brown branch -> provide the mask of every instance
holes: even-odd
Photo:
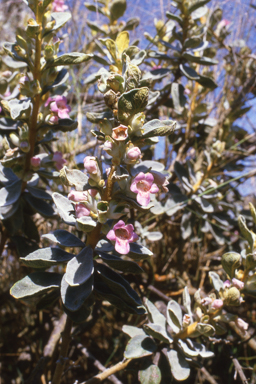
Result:
[[[71,333],[73,322],[69,317],[68,318],[67,316],[64,330],[62,334],[62,341],[60,354],[57,363],[52,382],[52,384],[58,384],[60,383],[62,374],[65,367],[66,359],[70,342],[71,340]]]
[[[91,360],[93,360],[93,365],[99,370],[103,372],[106,371],[106,368],[84,347],[83,348],[82,344],[78,344],[77,346],[81,351],[82,354],[87,358]],[[108,377],[108,381],[109,380],[114,384],[122,384],[122,382],[114,375],[112,375]]]
[[[97,384],[108,378],[115,373],[124,369],[125,369],[132,360],[133,359],[128,359],[127,361],[126,359],[121,362],[118,363],[112,367],[97,375],[87,381],[82,383],[83,384]],[[52,384],[54,384],[53,382]]]
[[[237,371],[241,380],[243,384],[248,384],[248,382],[245,376],[242,368],[239,362],[236,358],[233,358],[232,360],[236,371]]]
[[[63,314],[59,320],[54,322],[54,327],[47,344],[46,345],[44,349],[43,354],[44,355],[38,362],[38,363],[27,380],[25,384],[37,384],[40,382],[40,378],[43,374],[46,367],[48,363],[52,357],[60,336],[64,329],[66,318],[66,314]]]
[[[218,384],[214,378],[213,377],[206,369],[205,367],[202,367],[200,370],[203,375],[205,380],[206,380],[211,384]]]

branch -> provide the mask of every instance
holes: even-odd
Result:
[[[78,348],[82,351],[80,352],[89,359],[93,360],[93,365],[98,369],[103,372],[106,371],[106,368],[84,347],[83,348],[82,344],[78,344],[77,347]],[[114,375],[112,375],[107,378],[113,383],[116,384],[122,384],[122,382]]]
[[[245,376],[242,368],[239,362],[236,358],[233,358],[232,360],[236,371],[237,371],[241,380],[243,384],[248,384],[248,382]]]
[[[115,373],[122,370],[126,368],[128,364],[133,360],[131,359],[127,359],[129,360],[124,359],[123,361],[118,363],[112,367],[97,375],[85,382],[84,382],[80,384],[97,384],[104,380]],[[54,384],[53,382],[52,384]]]

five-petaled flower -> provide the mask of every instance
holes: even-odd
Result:
[[[128,254],[130,250],[130,246],[129,243],[132,242],[136,241],[138,239],[138,235],[134,232],[134,228],[132,224],[129,224],[125,225],[124,221],[120,220],[119,220],[117,224],[114,225],[113,229],[109,231],[106,237],[110,240],[116,242],[115,245],[115,249],[118,253],[123,254]]]
[[[118,127],[112,129],[112,138],[118,141],[125,141],[128,136],[128,127],[127,127],[123,125],[119,125]]]
[[[45,104],[45,108],[46,107],[50,104],[50,108],[51,112],[55,113],[59,118],[63,119],[68,118],[69,120],[69,112],[71,111],[71,107],[67,105],[67,100],[65,96],[61,96],[59,95],[52,98],[53,97],[48,98]]]
[[[138,195],[137,196],[136,198],[139,204],[146,206],[149,204],[150,200],[150,193],[155,193],[159,192],[159,188],[158,187],[154,182],[154,176],[150,173],[146,173],[140,172],[134,179],[131,184],[130,190]]]
[[[64,4],[64,0],[54,0],[52,4],[52,11],[55,12],[63,12],[67,10],[68,8],[68,6]]]

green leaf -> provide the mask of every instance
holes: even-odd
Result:
[[[222,266],[225,271],[227,274],[231,279],[235,277],[235,270],[239,268],[241,264],[241,261],[242,259],[240,254],[235,252],[228,252],[223,255],[222,256],[221,260]]]
[[[114,247],[109,241],[102,239],[97,243],[95,250],[101,252],[112,252],[114,249]]]
[[[52,29],[52,31],[55,31],[63,26],[72,16],[70,12],[54,12],[50,14],[55,21],[55,24]],[[44,36],[48,33],[49,33],[47,30],[47,32]]]
[[[141,315],[145,314],[145,308],[141,305],[131,305],[118,296],[116,291],[113,291],[108,287],[109,286],[99,279],[97,275],[96,276],[97,280],[95,282],[95,286],[94,291],[101,300],[108,301],[113,305],[117,307],[120,311],[122,311],[134,314]]]
[[[168,303],[167,308],[167,319],[168,323],[172,329],[174,333],[179,333],[182,327],[182,311],[180,306],[176,301],[172,300],[171,299]]]
[[[42,238],[44,238],[61,246],[70,247],[83,247],[86,245],[81,240],[71,233],[65,230],[58,229],[58,230],[53,231],[53,233],[46,234],[42,235]]]
[[[214,81],[214,80],[210,78],[199,74],[192,68],[187,65],[181,63],[180,68],[181,71],[188,79],[197,81],[198,83],[207,88],[214,89],[218,86],[217,85]]]
[[[93,54],[87,54],[76,52],[71,52],[73,53],[64,54],[54,59],[52,59],[48,60],[46,65],[45,69],[47,68],[64,65],[74,65],[86,62],[92,58],[93,56]]]
[[[161,325],[155,324],[147,324],[143,326],[143,327],[147,334],[151,336],[156,339],[168,344],[172,342],[174,340],[168,336],[165,329]]]
[[[202,323],[198,323],[196,327],[196,331],[197,331],[201,334],[208,337],[212,337],[215,333],[215,330],[213,326],[209,324]]]
[[[62,132],[70,132],[74,130],[78,127],[78,122],[71,119],[59,119],[58,122],[58,124],[50,125],[50,129],[56,131],[58,130]],[[41,126],[41,128],[43,128],[47,125],[43,125],[45,126]]]
[[[56,78],[52,84],[44,87],[42,92],[41,95],[43,95],[49,91],[54,89],[67,82],[68,78],[69,78],[69,74],[66,68],[62,68],[58,73]],[[67,119],[63,119],[61,120],[65,120]],[[52,125],[51,127],[53,127]]]
[[[52,196],[48,192],[44,190],[39,188],[35,188],[31,186],[27,185],[27,189],[30,193],[33,196],[40,199],[51,200],[52,200]]]
[[[61,282],[61,295],[62,301],[64,305],[67,309],[71,311],[76,311],[80,309],[85,301],[91,294],[93,290],[93,285],[94,279],[92,274],[89,279],[84,283],[78,286],[71,286],[67,283],[66,278],[66,274],[64,274],[64,275]]]
[[[10,293],[13,297],[17,299],[21,299],[38,295],[50,289],[55,288],[59,288],[62,276],[58,273],[40,272],[34,272],[15,283],[11,288]]]
[[[53,200],[56,205],[58,214],[65,223],[69,225],[74,225],[76,224],[76,220],[74,216],[74,208],[70,200],[65,197],[62,195],[56,192],[54,192],[52,196]]]
[[[19,61],[23,62],[27,64],[28,62],[28,61],[27,57],[21,56],[18,54],[18,50],[14,49],[17,47],[19,47],[20,46],[16,43],[12,43],[6,42],[7,43],[3,43],[3,48],[5,53],[9,55],[14,61]],[[18,68],[21,66],[16,66],[13,68]],[[23,65],[22,66],[23,68]]]
[[[63,250],[59,248],[53,248],[47,247],[49,248],[45,248],[39,249],[31,253],[25,257],[21,257],[20,259],[26,266],[34,268],[46,268],[50,267],[54,265],[61,264],[65,263],[70,260],[74,257],[74,255]]]
[[[172,12],[167,11],[166,13],[166,17],[172,20],[176,21],[181,25],[179,26],[183,26],[183,19],[177,15],[175,14],[170,13]]]
[[[131,305],[142,306],[141,300],[140,299],[137,293],[133,290],[128,282],[121,276],[106,266],[102,264],[97,263],[97,271],[101,278],[109,287],[117,295],[126,302]]]
[[[138,113],[143,111],[147,105],[148,101],[149,88],[145,87],[141,87],[143,88],[134,89],[128,92],[123,93],[119,99],[118,102],[118,118],[121,122],[125,122],[132,116],[133,116]]]
[[[192,315],[191,306],[191,299],[188,291],[188,287],[186,286],[183,291],[182,295],[183,301],[183,305],[186,311],[189,315]]]
[[[106,30],[105,30],[102,28],[100,26],[97,22],[86,21],[86,23],[91,30],[101,34],[105,35],[107,34]],[[94,59],[95,61],[95,57],[94,55]]]
[[[184,52],[182,56],[183,57],[187,60],[193,62],[203,65],[214,65],[218,64],[218,61],[210,58],[201,56],[197,56],[187,52]]]
[[[188,14],[190,14],[197,10],[198,8],[202,7],[210,1],[211,0],[197,0],[195,3],[188,8]]]
[[[0,205],[1,207],[5,207],[13,204],[18,200],[21,194],[22,180],[19,180],[18,178],[18,180],[0,189]]]
[[[197,48],[200,44],[201,43],[201,39],[197,37],[193,37],[191,38],[187,38],[184,42],[183,47],[186,49],[193,49]]]
[[[98,112],[100,113],[92,112],[87,112],[86,115],[87,119],[91,122],[96,124],[100,123],[103,120],[108,120],[112,118],[113,118],[113,113],[110,111],[107,111],[103,112]]]
[[[210,271],[209,274],[209,276],[211,283],[216,291],[219,292],[222,288],[223,290],[223,282],[220,278],[218,274],[216,272]]]
[[[134,337],[128,342],[128,343],[125,350],[124,355],[126,359],[140,358],[146,356],[148,356],[155,352],[155,351],[157,347],[154,341],[149,337],[142,335],[138,335]]]
[[[207,14],[208,10],[208,7],[205,5],[202,6],[196,10],[192,12],[191,16],[193,20],[195,20],[199,19]]]
[[[190,349],[186,343],[186,342],[180,339],[179,338],[177,342],[179,346],[185,355],[185,356],[193,358],[191,357],[197,357],[199,354],[199,352],[194,350]]]
[[[9,109],[10,107],[10,112],[11,118],[15,120],[16,119],[20,118],[22,114],[30,109],[31,105],[31,99],[29,98],[27,98],[22,100],[14,99],[10,100],[8,103]]]
[[[169,364],[170,364],[171,372],[173,376],[177,381],[181,381],[185,380],[189,377],[190,373],[190,369],[189,365],[182,354],[173,349],[172,349],[167,352],[167,356]]]
[[[103,9],[104,9],[103,7],[99,6],[98,2],[97,5],[98,6],[85,2],[84,4],[88,10],[93,12],[100,13],[104,15],[106,15]]]
[[[157,136],[166,136],[170,134],[174,131],[176,124],[176,122],[172,120],[161,120],[155,119],[150,121],[143,125],[143,132],[141,136],[139,137],[145,138]]]
[[[128,335],[132,338],[135,336],[139,335],[144,336],[146,336],[146,334],[143,329],[135,327],[135,326],[124,325],[122,328],[122,331]]]
[[[52,206],[47,203],[43,200],[37,198],[27,193],[25,193],[24,196],[24,198],[33,209],[34,209],[36,213],[40,213],[43,217],[51,217],[55,215],[55,212]]]
[[[88,176],[84,173],[79,170],[73,169],[74,170],[70,170],[66,167],[64,167],[61,171],[61,177],[65,178],[65,180],[68,184],[70,186],[76,187],[74,188],[78,191],[80,191],[87,190],[89,186],[88,181]]]
[[[90,232],[96,227],[97,223],[95,220],[94,220],[89,216],[83,216],[78,219],[76,219],[76,226],[78,230],[81,230],[86,232]]]
[[[71,311],[63,305],[63,308],[65,312],[69,318],[76,323],[82,323],[86,321],[90,315],[92,311],[92,306],[88,306],[87,301],[91,300],[90,299],[90,296],[77,311]]]
[[[256,276],[255,274],[253,275],[248,277],[245,282],[244,289],[243,291],[248,294],[254,297],[256,297]]]
[[[85,246],[78,255],[73,257],[67,264],[65,278],[66,282],[71,286],[77,286],[81,285],[87,281],[92,275],[94,270],[93,257],[93,249],[89,246]]]
[[[239,216],[238,219],[238,223],[240,231],[243,237],[248,241],[250,248],[251,252],[253,252],[253,251],[256,246],[256,235],[251,231],[247,228],[246,222],[244,217],[243,216]]]
[[[159,312],[159,311],[152,302],[148,299],[146,299],[145,304],[147,308],[148,312],[149,320],[153,323],[159,325],[164,329],[166,328],[166,324],[167,324],[165,316]]]
[[[126,0],[112,0],[109,4],[110,17],[112,21],[114,21],[118,19],[123,16],[124,13],[126,9]]]
[[[139,380],[141,383],[142,384],[160,384],[161,380],[162,377],[161,372],[158,366],[154,364],[149,365],[146,369],[142,370],[139,371]]]
[[[174,108],[175,109],[177,113],[182,113],[183,110],[186,102],[186,98],[184,95],[184,88],[182,84],[180,84],[173,82],[171,86],[171,94],[173,102]]]
[[[178,178],[185,190],[189,193],[192,191],[193,191],[193,187],[190,182],[190,179],[189,174],[187,170],[182,164],[177,161],[176,161],[174,165],[174,169],[176,174]]]
[[[111,55],[110,59],[111,61],[111,56],[115,62],[117,61],[117,47],[115,41],[109,38],[105,39],[99,39],[100,42],[104,45],[105,45],[110,54]]]
[[[99,256],[106,264],[112,268],[125,273],[130,273],[139,274],[143,272],[143,270],[138,264],[131,261],[121,259],[119,256],[111,255],[104,252],[98,252]]]
[[[130,243],[130,251],[128,255],[130,257],[136,260],[139,260],[147,258],[154,255],[153,254],[148,248],[136,243]]]

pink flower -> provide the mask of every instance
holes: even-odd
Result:
[[[133,147],[128,149],[126,155],[128,160],[133,161],[135,161],[139,159],[141,155],[141,152],[139,148],[137,147]]]
[[[121,125],[117,127],[112,129],[112,138],[118,141],[125,141],[128,136],[128,127],[124,126],[125,125]]]
[[[129,242],[133,242],[138,239],[138,235],[134,232],[134,228],[132,224],[125,225],[124,221],[120,220],[119,220],[117,224],[113,227],[113,229],[109,231],[106,237],[110,240],[116,242],[115,245],[115,249],[118,253],[123,254],[128,254],[130,250]]]
[[[76,191],[75,190],[71,191],[68,195],[68,199],[74,202],[88,201],[86,200],[88,200],[88,196],[87,191]]]
[[[190,324],[191,316],[187,314],[186,313],[183,317],[183,325],[187,326],[188,325]]]
[[[67,118],[69,119],[70,118],[68,113],[71,111],[71,107],[67,105],[67,100],[65,96],[61,96],[59,95],[53,98],[48,98],[45,104],[46,108],[50,103],[50,110],[55,113],[56,113],[58,117],[62,119]]]
[[[111,141],[107,140],[104,142],[103,149],[103,150],[110,154],[113,148],[113,143]]]
[[[64,0],[54,0],[52,4],[52,11],[55,12],[62,12],[67,10],[68,8],[68,6],[64,4]]]
[[[241,331],[246,331],[248,329],[249,325],[249,324],[244,321],[240,318],[237,318],[235,321],[235,323],[239,329],[243,330]]]
[[[212,303],[212,299],[210,297],[206,297],[201,300],[201,305],[205,306],[211,304]]]
[[[210,306],[214,309],[219,309],[223,307],[223,301],[220,299],[216,299],[212,302],[212,306]]]
[[[95,197],[97,195],[98,191],[95,189],[89,189],[89,192],[90,196]]]
[[[58,116],[54,115],[49,118],[49,123],[53,124],[57,124],[59,120]]]
[[[240,290],[244,288],[244,283],[241,281],[235,278],[232,279],[233,286]]]
[[[230,280],[226,280],[223,284],[224,290],[226,288],[230,288],[231,287],[231,283]]]
[[[136,198],[139,204],[146,206],[147,206],[150,201],[150,193],[156,193],[160,190],[159,189],[157,185],[153,183],[154,181],[154,176],[150,173],[145,174],[141,171],[134,179],[131,185],[130,190],[138,195],[137,196]]]
[[[156,65],[152,67],[151,70],[155,70],[160,69],[163,67],[160,65],[156,66],[158,65]]]
[[[90,210],[81,203],[79,203],[75,205],[76,217],[79,218],[85,216],[89,216],[90,214]]]
[[[57,151],[53,154],[52,162],[53,160],[55,163],[56,168],[57,170],[61,170],[63,166],[67,161],[61,156],[63,156],[61,152]]]
[[[88,173],[97,174],[99,169],[98,166],[97,162],[95,157],[87,156],[84,159],[84,167]]]
[[[30,160],[31,166],[35,168],[39,168],[41,163],[41,159],[39,157],[35,156],[33,156]]]

